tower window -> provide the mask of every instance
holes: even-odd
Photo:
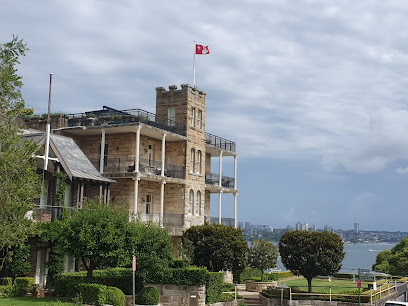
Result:
[[[193,149],[191,149],[191,155],[190,168],[190,172],[193,173],[195,172],[195,150]]]
[[[191,189],[189,193],[189,214],[192,214],[193,213],[194,199],[194,191]]]
[[[197,109],[193,108],[191,110],[191,126],[195,126],[195,114],[196,110]]]
[[[198,110],[197,117],[197,126],[200,130],[202,127],[202,111],[200,110]]]

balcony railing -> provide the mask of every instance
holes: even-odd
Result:
[[[221,224],[225,225],[226,226],[234,226],[235,224],[235,219],[233,218],[223,218],[225,217],[221,218]],[[209,223],[212,224],[219,224],[219,218],[217,217],[211,216],[205,216],[204,219],[204,221]]]
[[[182,214],[163,214],[163,225],[169,227],[182,227],[184,224],[184,218]],[[152,222],[156,224],[160,224],[160,214],[158,213],[152,213],[148,214],[146,213],[142,213],[138,215],[139,220],[142,222]]]
[[[205,183],[209,185],[219,185],[219,176],[218,174],[210,173],[206,173],[205,176]],[[234,188],[234,182],[235,182],[234,178],[226,176],[222,176],[221,185],[222,187],[227,188]]]
[[[46,222],[52,222],[56,220],[61,220],[63,214],[65,210],[72,212],[72,210],[76,209],[76,207],[56,206],[46,205],[35,205],[35,209],[33,213],[33,219],[37,221]]]
[[[103,173],[105,174],[109,174],[130,173],[135,171],[135,157],[127,158],[110,158],[108,157],[105,162]],[[162,162],[151,160],[141,158],[139,161],[139,172],[141,173],[157,175],[161,175]],[[185,167],[165,163],[164,172],[165,177],[171,177],[181,179],[185,179]],[[90,160],[97,170],[100,171],[100,163],[99,159],[97,160]]]
[[[139,122],[168,131],[184,136],[186,135],[186,125],[177,122],[140,109],[118,110],[105,106],[104,105],[102,110],[93,111],[82,113],[68,114],[68,127],[79,126],[96,126],[118,124]]]
[[[209,133],[205,133],[206,140],[206,144],[214,146],[223,150],[227,150],[232,152],[236,152],[236,146],[235,142],[222,138],[218,136],[213,135]]]

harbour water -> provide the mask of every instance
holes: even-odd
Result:
[[[344,250],[346,253],[345,257],[342,263],[341,273],[357,273],[358,268],[371,270],[372,266],[375,262],[377,254],[383,250],[388,250],[392,248],[395,244],[344,244]],[[280,260],[278,260],[278,269],[281,269],[281,272],[287,270],[283,266]]]

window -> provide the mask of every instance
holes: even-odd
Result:
[[[149,194],[146,194],[146,214],[151,214],[151,193],[147,193]]]
[[[196,200],[195,213],[196,215],[200,215],[201,203],[201,192],[199,191],[197,191]]]
[[[195,110],[197,109],[193,108],[191,110],[191,126],[195,126]]]
[[[192,190],[190,190],[189,195],[189,214],[192,214],[193,213],[194,199],[194,191]]]
[[[197,125],[200,130],[202,127],[202,111],[200,110],[198,110],[197,117]]]
[[[170,107],[169,109],[168,107],[168,117],[169,121],[168,124],[169,126],[173,126],[175,125],[176,117],[176,111],[174,107]]]
[[[197,173],[200,174],[201,174],[201,165],[202,155],[201,151],[197,151]]]
[[[43,180],[42,188],[42,192],[40,200],[40,207],[43,208],[48,204],[48,191],[49,181],[45,179],[46,180]]]
[[[193,149],[191,149],[191,154],[190,169],[190,173],[194,173],[195,171],[195,150]]]

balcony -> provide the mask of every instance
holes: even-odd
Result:
[[[182,214],[163,214],[163,225],[166,227],[183,227],[184,223],[184,218]],[[152,213],[148,214],[146,213],[140,213],[142,214],[138,214],[138,217],[141,222],[151,222],[155,224],[160,224],[160,214],[158,213]]]
[[[93,111],[82,113],[68,114],[68,127],[81,126],[91,127],[92,126],[102,126],[118,124],[134,123],[138,122],[184,136],[186,135],[186,125],[177,122],[154,114],[140,109],[118,110],[105,106],[104,105],[102,110]]]
[[[205,133],[206,140],[206,144],[209,145],[214,146],[220,149],[229,151],[234,152],[236,152],[236,146],[235,142],[222,138],[218,136],[213,135],[209,133]]]
[[[127,158],[109,158],[109,157],[105,159],[105,162],[103,174],[122,174],[131,173],[135,171],[135,157]],[[144,174],[161,175],[162,163],[158,161],[150,160],[141,158],[139,161],[139,172]],[[165,164],[164,171],[164,176],[180,179],[185,179],[185,167],[175,165],[171,164]],[[100,163],[99,159],[95,160],[91,160],[92,163],[99,172],[100,170]]]
[[[54,206],[48,205],[35,205],[34,216],[33,220],[34,219],[35,221],[44,222],[52,222],[56,220],[61,220],[63,214],[65,210],[72,212],[72,210],[76,209],[76,207]]]
[[[219,176],[218,174],[210,173],[206,173],[205,176],[205,184],[218,186],[219,184]],[[222,187],[227,188],[234,188],[234,185],[235,179],[231,177],[226,176],[222,176],[221,185]]]

